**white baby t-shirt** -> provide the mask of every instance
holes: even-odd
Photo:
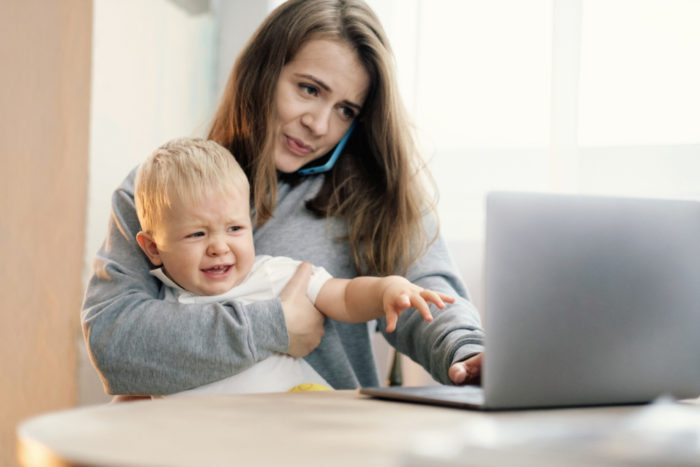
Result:
[[[263,392],[283,392],[310,383],[327,387],[332,387],[302,358],[295,358],[285,354],[276,354],[233,376],[182,392],[173,395],[262,393]],[[151,273],[166,285],[164,299],[181,303],[209,303],[233,300],[243,304],[275,298],[279,295],[296,271],[301,262],[287,257],[274,257],[262,255],[256,257],[254,264],[246,278],[238,285],[226,293],[213,296],[200,296],[181,288],[167,276],[161,268],[153,269]],[[313,267],[307,290],[307,296],[314,304],[321,287],[332,277],[323,267]]]

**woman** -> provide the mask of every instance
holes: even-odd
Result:
[[[404,312],[394,333],[384,335],[391,344],[426,367],[437,380],[448,384],[480,381],[482,338],[478,314],[471,304],[442,240],[437,234],[437,223],[422,181],[425,170],[418,159],[398,93],[389,46],[380,24],[371,10],[360,0],[291,0],[272,12],[252,37],[235,63],[209,137],[230,149],[251,181],[255,245],[259,254],[294,257],[325,268],[336,277],[353,277],[359,274],[401,274],[419,285],[461,298],[445,310],[434,310],[435,321],[426,325],[418,313]],[[379,384],[370,344],[370,330],[366,324],[347,324],[324,319],[303,294],[309,271],[302,267],[286,288],[282,298],[243,306],[236,304],[181,305],[160,301],[158,283],[148,274],[149,266],[134,240],[139,228],[133,204],[133,172],[113,195],[113,214],[106,242],[98,254],[95,273],[88,286],[83,313],[83,328],[92,360],[102,376],[108,394],[169,394],[233,375],[276,352],[304,357],[335,389]],[[346,148],[334,164],[327,163],[327,156],[350,130]],[[309,166],[328,171],[308,175]]]

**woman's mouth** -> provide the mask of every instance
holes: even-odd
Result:
[[[292,153],[299,156],[306,156],[313,152],[313,148],[302,141],[298,139],[285,135],[285,138],[287,146]]]

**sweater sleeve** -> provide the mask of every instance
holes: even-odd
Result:
[[[87,286],[81,317],[84,337],[90,357],[101,377],[108,394],[137,394],[158,395],[181,391],[230,376],[275,353],[286,353],[289,343],[280,300],[276,299],[245,305],[235,303],[189,304],[170,303],[160,299],[160,284],[149,272],[149,262],[138,246],[135,237],[140,228],[136,215],[133,196],[134,170],[114,193],[107,237],[96,257],[93,274]]]
[[[407,355],[426,369],[436,381],[445,384],[451,384],[448,375],[448,369],[454,363],[465,359],[472,355],[482,352],[484,335],[479,314],[469,298],[468,292],[452,259],[443,238],[439,236],[424,255],[410,267],[406,275],[407,279],[421,286],[448,294],[456,298],[456,302],[441,310],[431,305],[434,320],[430,323],[425,322],[420,314],[414,309],[408,310],[400,316],[396,331],[392,333],[385,333],[385,318],[381,318],[379,326],[388,342],[401,352]],[[434,224],[428,221],[427,228],[429,235],[434,231]]]

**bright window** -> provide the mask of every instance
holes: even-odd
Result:
[[[587,0],[583,3],[580,106],[580,143],[587,146],[656,145],[699,144],[700,137],[700,0]]]
[[[439,186],[441,226],[476,300],[480,302],[484,193],[493,189],[700,198],[700,108],[700,0],[370,0],[388,32],[396,55],[402,90],[425,145],[427,159]]]

